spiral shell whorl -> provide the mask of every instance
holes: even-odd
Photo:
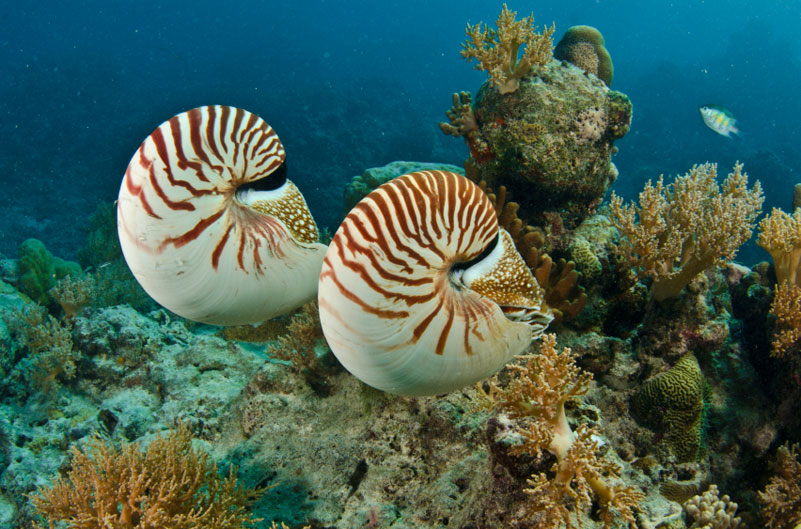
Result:
[[[464,286],[454,272],[454,266],[478,258],[499,239],[499,228],[494,209],[484,193],[475,184],[456,174],[440,171],[426,171],[401,176],[379,187],[362,200],[348,215],[335,235],[324,261],[318,293],[321,323],[329,346],[346,368],[363,381],[382,390],[405,395],[430,395],[454,390],[489,376],[526,347],[541,328],[508,319],[495,301]],[[502,244],[503,259],[509,249]]]
[[[118,233],[126,261],[143,288],[160,304],[186,318],[215,324],[228,325],[258,322],[291,310],[315,296],[317,278],[326,246],[316,243],[317,231],[302,195],[289,180],[270,191],[247,191],[247,202],[237,197],[237,189],[273,175],[285,161],[284,149],[274,131],[261,118],[244,110],[223,106],[207,106],[184,112],[163,123],[142,143],[130,162],[121,186],[118,203]]]

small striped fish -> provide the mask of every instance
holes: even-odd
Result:
[[[715,105],[706,105],[699,109],[705,124],[711,129],[719,134],[730,138],[732,134],[738,134],[740,132],[736,126],[737,121],[729,110],[721,106]]]

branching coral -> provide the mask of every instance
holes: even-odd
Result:
[[[658,301],[675,296],[698,274],[708,268],[733,258],[739,246],[750,238],[755,220],[759,214],[764,197],[758,180],[749,191],[747,174],[742,171],[742,165],[738,163],[720,187],[716,180],[717,164],[695,165],[686,175],[677,177],[673,184],[665,186],[661,176],[655,187],[649,181],[639,196],[639,205],[623,205],[623,199],[612,193],[610,220],[620,233],[621,239],[615,251],[626,266],[633,268],[639,277],[649,276],[653,278],[652,297]]]
[[[48,294],[60,305],[67,319],[72,319],[86,306],[90,303],[93,297],[95,284],[93,276],[85,276],[76,278],[71,276],[67,276],[58,281],[54,287],[48,290]]]
[[[462,56],[468,60],[475,59],[478,63],[475,69],[486,70],[501,94],[513,92],[519,87],[519,79],[530,74],[533,68],[544,65],[552,59],[552,55],[554,26],[544,28],[542,33],[537,33],[532,14],[518,21],[516,17],[517,13],[508,9],[505,3],[496,23],[497,29],[482,26],[482,22],[472,26],[468,24],[466,30],[467,40],[463,45]],[[523,50],[521,57],[520,53],[521,46]]]
[[[19,345],[27,351],[30,369],[29,378],[43,394],[50,395],[60,387],[61,382],[72,379],[75,375],[78,353],[73,350],[71,327],[63,325],[60,321],[48,314],[45,308],[37,304],[31,304],[23,308],[4,312],[2,316]],[[2,366],[3,371],[10,371],[14,366]]]
[[[795,444],[790,447],[786,445],[780,447],[777,452],[777,475],[771,478],[764,491],[759,492],[759,497],[762,504],[761,514],[767,529],[795,529],[801,522],[801,463],[799,459],[799,446]]]
[[[633,528],[635,524],[633,511],[645,495],[631,487],[606,484],[604,477],[617,478],[619,470],[612,462],[599,458],[599,436],[596,430],[585,425],[572,432],[565,413],[565,403],[587,393],[592,376],[575,365],[574,355],[569,347],[557,352],[555,335],[543,335],[540,354],[524,356],[522,364],[510,365],[511,378],[504,388],[500,389],[498,375],[491,381],[486,396],[494,406],[516,421],[523,442],[513,450],[517,453],[526,453],[536,456],[544,449],[552,453],[558,458],[551,471],[554,477],[541,473],[533,475],[525,492],[531,496],[530,515],[542,527],[573,526],[570,506],[578,510],[590,507],[593,494],[601,501],[600,517],[606,527],[613,527],[618,515]]]
[[[319,370],[319,361],[315,351],[315,343],[324,336],[320,326],[317,302],[310,302],[305,305],[291,317],[290,321],[286,328],[286,333],[278,338],[277,344],[268,348],[267,354],[276,359],[290,362],[293,370],[300,374],[304,372],[315,372]]]
[[[215,463],[209,462],[207,454],[191,446],[191,434],[184,424],[165,437],[158,437],[142,452],[138,443],[124,444],[118,449],[109,443],[94,438],[83,449],[73,448],[71,466],[66,478],[60,476],[51,488],[42,488],[33,498],[34,507],[47,519],[52,529],[58,521],[66,521],[70,529],[151,529],[160,528],[181,529],[237,529],[251,526],[256,521],[246,510],[255,493],[242,488],[235,477],[233,468],[226,479],[218,475]]]
[[[453,107],[445,113],[451,123],[440,122],[439,126],[444,134],[457,137],[466,135],[478,129],[476,119],[471,106],[472,98],[470,92],[463,91],[458,93],[453,93]]]

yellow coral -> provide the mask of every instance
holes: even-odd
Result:
[[[798,353],[801,348],[801,288],[788,281],[784,281],[776,286],[773,300],[770,311],[777,319],[776,327],[774,333],[771,352],[771,356],[778,358],[788,358],[797,359],[792,353]]]
[[[769,252],[773,259],[778,285],[787,281],[799,286],[801,263],[801,208],[796,209],[793,216],[777,208],[773,208],[772,212],[761,221],[759,225],[760,232],[756,243]]]
[[[621,198],[612,193],[610,219],[620,233],[621,239],[616,251],[623,263],[634,269],[639,277],[649,276],[653,278],[652,297],[658,301],[677,295],[698,274],[708,268],[733,258],[739,246],[749,239],[752,233],[754,221],[759,214],[764,197],[758,180],[749,191],[747,174],[742,171],[742,165],[738,163],[720,187],[717,182],[717,164],[695,165],[686,175],[678,177],[672,185],[665,186],[661,176],[655,186],[648,182],[639,197],[639,206],[632,204],[624,206]]]
[[[614,526],[615,518],[619,516],[633,528],[635,524],[633,510],[645,495],[631,487],[607,484],[601,476],[617,478],[619,470],[613,463],[599,457],[598,431],[583,424],[573,433],[565,416],[565,402],[587,393],[592,376],[575,365],[574,355],[569,347],[557,352],[555,335],[546,333],[543,337],[539,355],[527,355],[521,364],[509,366],[512,376],[505,388],[500,389],[498,374],[493,378],[485,395],[495,406],[517,421],[523,443],[513,449],[514,453],[527,453],[535,456],[545,449],[557,456],[557,461],[551,470],[554,476],[551,480],[545,473],[535,474],[528,482],[530,487],[524,490],[531,498],[529,517],[542,527],[573,527],[567,501],[571,499],[577,509],[591,506],[593,493],[601,502],[600,516],[606,528]]]
[[[508,9],[505,3],[496,23],[497,29],[482,26],[481,22],[475,25],[467,25],[466,32],[468,39],[463,45],[462,56],[468,60],[475,59],[478,63],[475,68],[487,71],[493,83],[497,86],[500,93],[504,94],[514,92],[519,86],[519,79],[530,74],[534,67],[546,65],[552,58],[554,25],[544,28],[542,33],[537,33],[532,14],[518,21],[516,17],[517,13]],[[521,56],[520,47],[525,47]]]
[[[94,438],[84,449],[73,448],[71,466],[66,478],[59,477],[52,488],[41,488],[33,499],[34,506],[48,521],[52,529],[58,521],[66,521],[70,529],[146,529],[162,527],[173,529],[238,529],[251,526],[256,520],[245,510],[254,493],[239,486],[232,468],[228,478],[218,477],[216,464],[208,462],[208,455],[191,447],[191,434],[184,424],[165,437],[157,437],[142,453],[138,443],[125,444],[118,450],[109,443]]]

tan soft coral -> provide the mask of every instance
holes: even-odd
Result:
[[[225,479],[217,474],[216,464],[209,462],[207,454],[191,447],[191,434],[184,424],[165,437],[158,437],[142,452],[138,443],[124,444],[118,449],[109,443],[94,438],[83,449],[73,448],[71,466],[66,478],[59,476],[52,488],[42,488],[33,498],[34,506],[53,528],[62,520],[72,529],[148,529],[155,528],[186,529],[237,529],[249,527],[256,521],[246,510],[254,493],[241,487],[232,471]]]
[[[544,28],[542,33],[537,33],[532,14],[518,21],[516,17],[517,13],[508,9],[505,3],[496,23],[497,29],[493,29],[479,23],[466,28],[467,40],[463,45],[462,56],[469,60],[475,59],[478,63],[475,69],[486,70],[501,94],[514,92],[519,87],[519,79],[530,74],[533,68],[544,65],[552,59],[554,25]],[[523,47],[523,53],[520,57],[520,48]]]
[[[654,299],[660,301],[677,295],[699,273],[734,257],[740,245],[749,239],[764,199],[759,181],[749,190],[747,174],[742,171],[742,165],[738,163],[720,186],[717,181],[717,164],[695,165],[686,175],[677,177],[673,184],[665,186],[661,176],[655,186],[648,182],[639,197],[639,205],[623,205],[623,199],[612,193],[610,219],[620,233],[621,239],[616,251],[624,265],[633,268],[638,277],[650,276],[653,280],[651,292]]]
[[[777,450],[777,475],[773,476],[764,491],[759,492],[759,498],[762,505],[761,514],[767,529],[794,529],[801,523],[801,463],[799,459],[799,448],[796,443],[789,448],[786,444]]]
[[[543,527],[573,527],[571,511],[589,508],[595,495],[600,501],[600,515],[605,527],[613,527],[618,517],[635,528],[634,510],[645,495],[631,487],[607,484],[602,476],[617,478],[619,470],[615,464],[599,456],[599,435],[596,429],[581,425],[575,433],[570,428],[565,412],[565,403],[588,392],[592,376],[575,365],[574,355],[568,347],[558,352],[554,334],[543,335],[540,355],[524,355],[522,363],[509,366],[512,376],[504,388],[499,387],[499,376],[493,378],[485,395],[493,405],[514,420],[523,442],[512,451],[519,454],[525,453],[537,456],[544,449],[556,456],[557,461],[551,470],[555,477],[549,479],[545,472],[536,474],[528,480],[529,488],[524,490],[531,498],[529,508],[530,518]]]
[[[770,253],[773,260],[777,280],[770,312],[776,317],[776,327],[774,331],[771,354],[775,357],[789,359],[797,363],[798,353],[801,349],[801,272],[801,212],[800,207],[791,215],[775,207],[759,224],[760,231],[757,241],[758,245]]]
[[[771,213],[762,220],[759,225],[760,232],[757,239],[757,244],[769,252],[773,259],[778,285],[787,282],[799,286],[801,263],[801,208],[796,209],[793,216],[779,209],[774,208]]]

